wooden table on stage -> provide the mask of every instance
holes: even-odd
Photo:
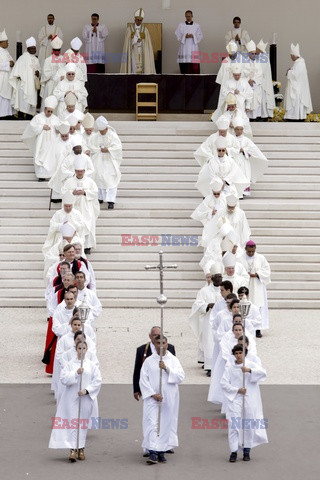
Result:
[[[218,100],[220,86],[215,83],[216,75],[210,74],[197,75],[163,74],[142,75],[136,74],[114,74],[88,74],[88,83],[85,85],[89,92],[88,99],[89,110],[95,110],[125,112],[136,112],[136,84],[149,82],[158,84],[158,112],[193,113],[201,113],[205,110],[212,110],[216,109]]]

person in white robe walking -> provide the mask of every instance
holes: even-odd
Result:
[[[65,97],[69,92],[73,92],[77,98],[76,108],[83,112],[87,105],[87,99],[88,93],[86,89],[83,85],[79,80],[75,80],[75,75],[76,67],[74,63],[68,63],[65,68],[66,74],[66,78],[59,82],[53,91],[53,95],[57,97],[58,103],[57,115],[59,118],[65,108]]]
[[[264,418],[259,386],[259,382],[266,380],[266,372],[260,365],[249,360],[245,362],[245,368],[243,365],[243,345],[233,347],[232,352],[236,360],[227,363],[221,381],[221,385],[226,401],[228,425],[228,434],[229,446],[231,453],[229,461],[233,463],[237,460],[237,452],[242,447],[243,433],[244,433],[243,461],[250,461],[250,452],[252,448],[268,442],[266,430],[267,426],[267,419]],[[245,374],[245,387],[243,387],[243,374]],[[243,400],[244,402],[244,416],[243,413]]]
[[[4,119],[7,117],[11,117],[13,112],[12,111],[11,101],[12,95],[12,87],[9,82],[11,71],[14,66],[14,62],[8,50],[9,43],[7,35],[4,29],[0,34],[0,119]]]
[[[75,462],[77,458],[80,460],[85,460],[85,455],[84,451],[88,426],[93,409],[94,400],[98,396],[101,386],[101,375],[98,366],[88,359],[84,358],[82,368],[81,367],[81,356],[85,356],[87,349],[87,345],[85,341],[83,345],[79,342],[77,346],[77,359],[69,363],[65,363],[60,375],[60,379],[63,385],[67,387],[63,392],[57,408],[56,414],[52,423],[52,431],[49,443],[49,448],[63,448],[70,449],[69,461]],[[78,412],[80,397],[81,399],[80,425],[79,432],[79,450],[77,453]],[[61,418],[70,428],[65,427],[61,429]],[[82,378],[82,387],[80,391],[80,375]]]
[[[200,25],[193,21],[193,12],[190,10],[186,10],[185,15],[186,21],[179,24],[175,32],[175,34],[179,43],[179,47],[177,61],[179,64],[181,74],[200,74],[200,60],[198,56],[199,48],[199,44],[203,38],[203,36]]]
[[[45,99],[44,106],[44,111],[38,114],[34,117],[26,128],[22,136],[22,140],[29,148],[34,158],[35,173],[39,182],[51,178],[56,168],[56,162],[53,157],[52,145],[53,145],[57,138],[57,130],[60,124],[59,120],[53,112],[57,105],[57,101],[54,96],[50,96]]]
[[[264,43],[262,38],[256,46],[256,56],[261,66],[263,78],[262,83],[262,103],[264,106],[264,108],[267,112],[269,118],[272,118],[274,113],[275,103],[275,99],[272,78],[271,66],[270,61],[270,56],[266,50],[268,43]],[[266,120],[266,117],[263,118]]]
[[[268,303],[266,286],[271,282],[271,271],[269,263],[263,255],[256,252],[256,244],[253,240],[249,240],[246,244],[245,248],[245,252],[238,260],[242,263],[249,275],[250,279],[248,287],[250,292],[250,299],[254,305],[256,305],[260,310],[262,321],[261,330],[268,329],[269,327]]]
[[[96,246],[96,221],[100,212],[100,208],[98,200],[98,188],[95,182],[90,178],[85,175],[86,167],[86,159],[79,155],[74,164],[75,175],[64,182],[61,190],[63,195],[67,192],[72,193],[75,197],[75,201],[74,208],[78,209],[81,213],[86,222],[89,233],[85,238],[85,254],[91,254],[91,248]]]
[[[63,57],[61,54],[61,47],[63,43],[62,39],[57,36],[51,41],[51,46],[52,52],[45,60],[42,68],[40,96],[42,97],[42,104],[41,108],[44,109],[44,101],[46,97],[52,95],[53,91],[57,85],[58,81],[56,78],[56,74],[61,67],[63,63]]]
[[[307,114],[311,113],[313,108],[310,92],[308,76],[305,61],[300,55],[300,49],[299,44],[291,44],[291,49],[290,54],[293,64],[287,72],[287,84],[285,92],[284,101],[285,116],[283,117],[288,121],[305,121]]]
[[[38,35],[38,39],[40,47],[39,50],[39,60],[41,68],[43,67],[45,61],[51,54],[51,42],[57,35],[62,41],[63,35],[62,31],[60,27],[55,25],[54,22],[55,18],[53,14],[49,14],[47,17],[47,24],[42,27]]]
[[[39,61],[36,55],[36,41],[32,36],[26,40],[27,50],[19,57],[11,71],[9,82],[13,89],[12,96],[12,107],[18,112],[19,118],[30,119],[35,115],[37,103],[37,93],[40,88],[40,76],[41,70]]]
[[[160,334],[155,340],[155,344],[156,352],[147,358],[142,365],[139,384],[143,400],[143,437],[142,448],[146,449],[151,453],[146,463],[153,464],[167,462],[164,454],[166,451],[178,446],[178,438],[177,434],[179,407],[179,390],[178,385],[184,381],[185,374],[178,359],[167,350],[167,338],[163,337],[163,358],[160,363]],[[161,402],[161,408],[160,431],[158,436],[158,420],[159,402]],[[160,369],[162,369],[162,393],[159,392]]]
[[[94,169],[93,179],[97,185],[99,190],[98,197],[100,203],[108,202],[108,209],[113,209],[116,201],[117,190],[121,177],[120,167],[122,160],[122,144],[116,132],[108,123],[106,117],[99,116],[96,121],[97,132],[93,134],[89,141],[89,148],[92,152],[92,161],[94,165]]]

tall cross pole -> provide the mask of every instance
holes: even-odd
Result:
[[[160,313],[161,317],[160,328],[160,362],[162,361],[163,355],[163,313],[164,307],[167,302],[167,299],[163,292],[164,285],[163,284],[164,274],[164,270],[169,269],[177,269],[177,264],[169,265],[163,265],[163,251],[159,251],[159,264],[155,266],[146,265],[145,268],[147,270],[159,270],[160,276],[160,294],[158,298],[157,297],[157,302],[160,306]],[[162,401],[159,402],[158,419],[158,424],[157,435],[160,436],[160,429],[161,413]],[[160,368],[159,390],[159,394],[162,395],[162,368]]]

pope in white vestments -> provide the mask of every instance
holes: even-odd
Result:
[[[51,54],[51,42],[57,35],[61,39],[63,39],[63,34],[61,28],[54,24],[54,15],[49,14],[47,18],[47,25],[43,26],[40,31],[38,35],[38,40],[40,45],[39,52],[39,60],[41,68],[42,68],[46,58],[48,58]]]
[[[160,336],[158,336],[155,341],[156,352],[147,358],[142,365],[139,384],[143,400],[143,440],[142,447],[148,450],[153,457],[150,459],[151,463],[156,463],[163,460],[164,452],[178,446],[178,439],[177,432],[179,408],[179,390],[178,385],[184,381],[185,374],[179,361],[174,355],[167,351],[167,339],[163,336],[163,356],[162,363],[160,363]],[[160,431],[158,436],[158,421],[159,403],[161,400],[161,408]],[[159,389],[160,369],[162,367],[162,394],[160,395]]]
[[[53,175],[56,167],[56,163],[53,159],[52,145],[55,141],[57,137],[56,128],[57,130],[60,123],[58,118],[52,113],[56,107],[57,101],[54,96],[50,96],[45,99],[44,106],[44,112],[37,114],[26,128],[23,134],[22,139],[29,148],[34,156],[35,172],[39,181],[49,178]]]
[[[284,100],[284,108],[286,111],[284,118],[288,120],[305,120],[308,113],[311,113],[313,108],[311,98],[307,71],[305,61],[300,55],[300,51],[299,44],[295,45],[291,44],[291,50],[290,55],[294,63],[287,72],[287,85]]]
[[[85,253],[90,253],[91,247],[96,247],[96,221],[100,212],[100,208],[98,200],[98,188],[94,181],[85,175],[86,161],[82,156],[78,156],[74,163],[75,176],[67,180],[62,187],[62,193],[63,195],[68,192],[72,193],[75,197],[75,201],[74,208],[80,211],[86,223],[89,233],[85,238]]]
[[[92,153],[92,160],[94,165],[94,169],[93,179],[97,185],[99,190],[98,198],[100,203],[104,202],[108,202],[108,208],[113,208],[116,200],[117,190],[121,177],[120,167],[122,160],[122,144],[115,130],[109,126],[108,122],[105,117],[101,116],[96,119],[96,126],[99,131],[90,136],[89,144],[89,148]]]
[[[134,23],[127,27],[124,43],[121,64],[120,73],[128,73],[151,74],[155,73],[154,53],[150,36],[148,29],[142,24],[144,17],[144,11],[140,8],[134,13]]]
[[[193,13],[189,10],[185,12],[186,21],[179,24],[175,32],[175,34],[179,43],[179,47],[177,61],[180,67],[180,73],[185,74],[200,74],[199,44],[203,37],[200,25],[194,22],[193,21]]]
[[[36,41],[32,36],[26,40],[27,50],[19,57],[11,71],[9,82],[13,88],[12,105],[16,111],[23,113],[30,116],[34,116],[36,112],[37,100],[37,90],[40,89],[40,74],[41,72],[39,60],[36,56]]]
[[[8,51],[8,38],[4,29],[0,34],[0,118],[12,116],[11,97],[12,99],[12,87],[9,82],[10,73],[14,65],[13,59]]]

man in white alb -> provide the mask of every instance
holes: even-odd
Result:
[[[186,10],[185,15],[186,21],[178,25],[175,34],[179,43],[179,48],[177,62],[179,65],[181,74],[200,74],[200,60],[197,53],[199,49],[198,45],[202,39],[203,35],[199,24],[193,22],[193,14],[191,10]]]
[[[82,35],[85,45],[85,51],[84,56],[86,60],[88,73],[105,73],[105,40],[108,35],[108,29],[104,24],[100,24],[99,19],[99,14],[93,13],[91,16],[91,24],[88,24],[83,27]]]
[[[61,28],[55,25],[54,22],[55,18],[53,14],[49,14],[47,17],[47,25],[43,26],[40,31],[38,35],[38,40],[40,45],[39,52],[39,60],[41,68],[42,68],[46,58],[51,55],[51,42],[56,35],[61,39],[63,39],[63,34]]]

